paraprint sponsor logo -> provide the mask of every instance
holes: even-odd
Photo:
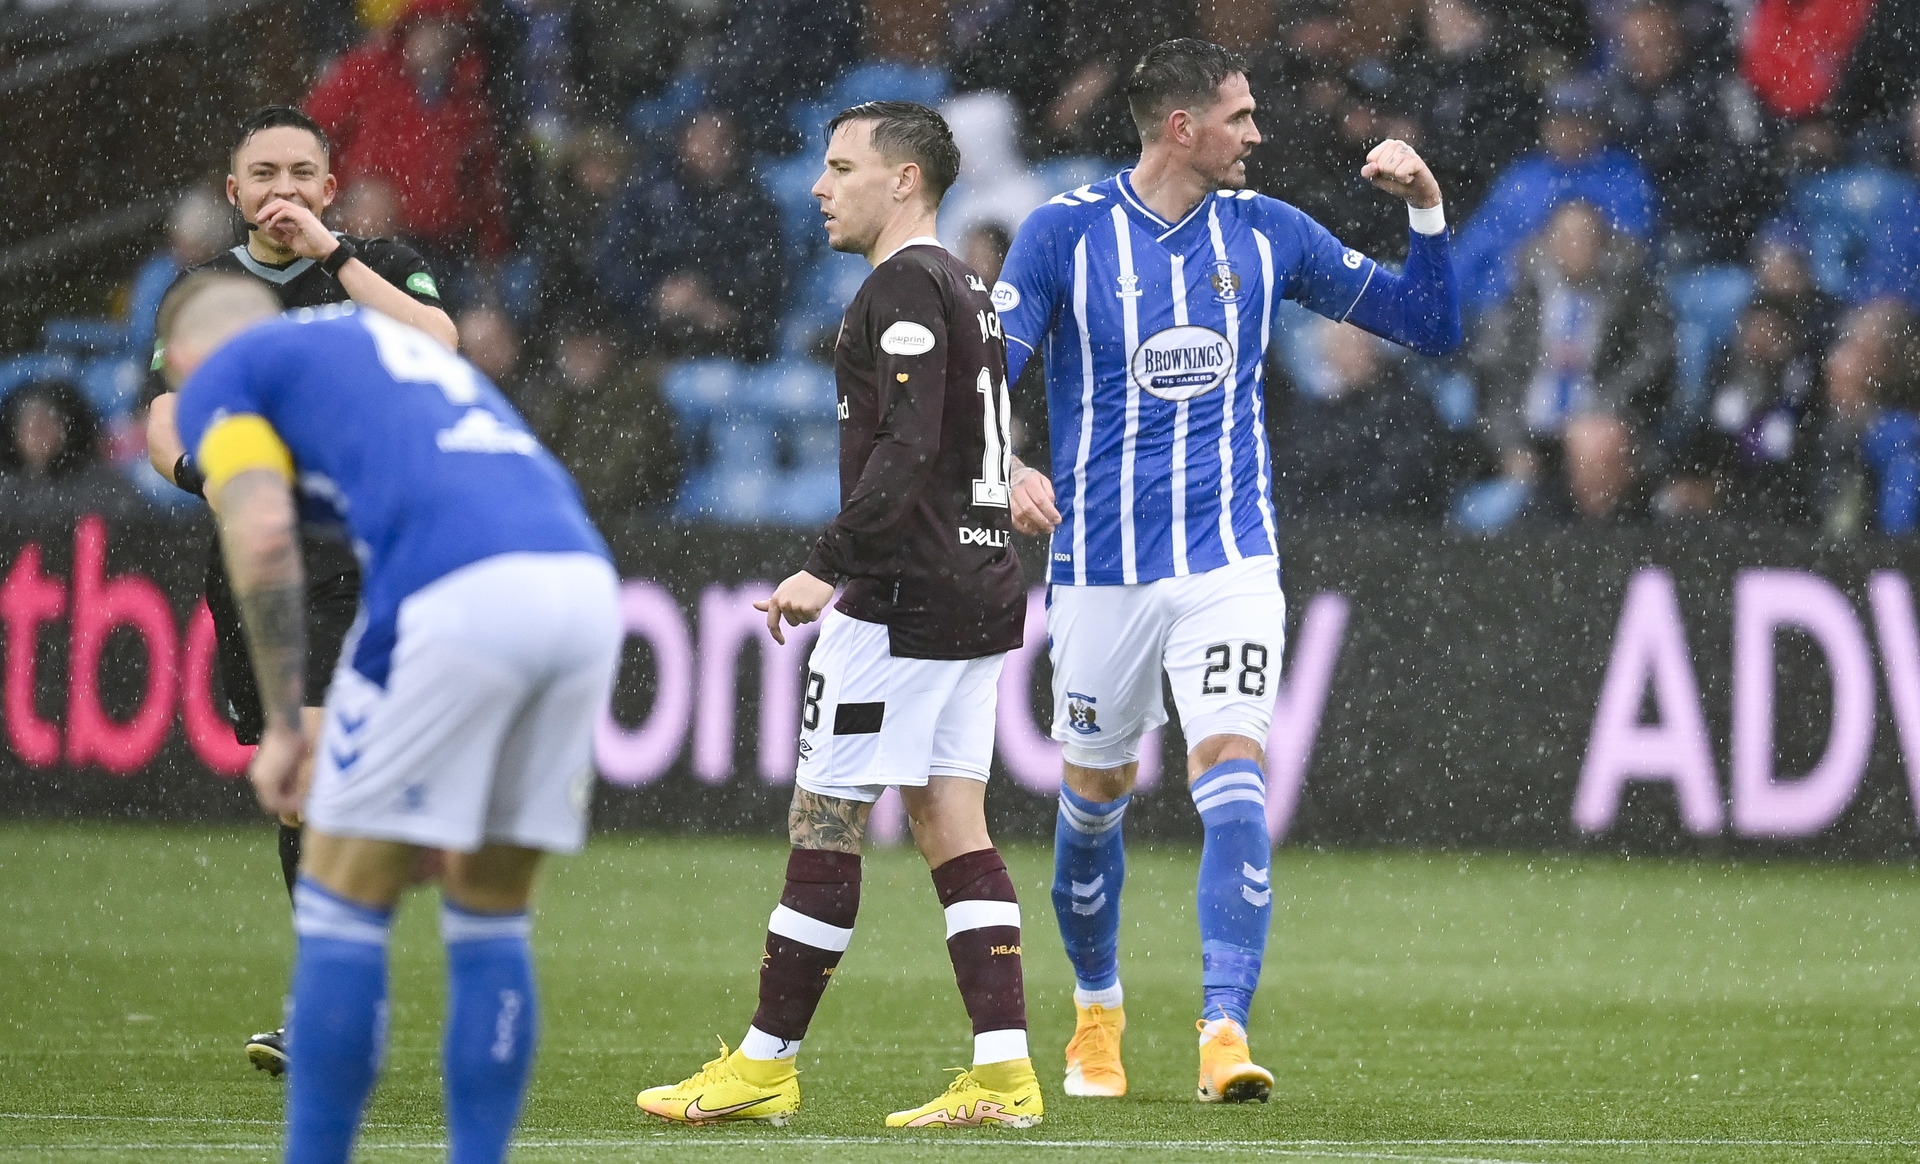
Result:
[[[1208,328],[1185,324],[1163,330],[1145,339],[1134,352],[1130,361],[1130,372],[1136,384],[1143,390],[1159,398],[1177,402],[1197,397],[1219,386],[1234,367],[1233,346],[1226,337]]]

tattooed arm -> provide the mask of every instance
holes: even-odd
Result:
[[[863,802],[820,795],[796,787],[789,811],[789,837],[794,847],[856,854],[860,853],[865,827],[873,806]]]
[[[220,484],[210,501],[218,520],[227,569],[248,642],[265,715],[266,730],[248,772],[264,808],[273,813],[298,812],[306,794],[299,775],[307,744],[302,722],[306,660],[305,583],[293,500],[286,480],[273,470],[251,470],[238,473]]]

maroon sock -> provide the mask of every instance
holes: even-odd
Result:
[[[801,1040],[850,939],[857,912],[860,891],[861,857],[857,854],[797,848],[791,851],[780,905],[771,917],[760,976],[759,1004],[752,1022],[756,1029],[783,1040]]]
[[[1018,907],[1013,883],[997,850],[989,848],[961,855],[932,870],[932,878],[947,919],[947,945],[963,1000],[976,1035],[992,1031],[1027,1029]]]

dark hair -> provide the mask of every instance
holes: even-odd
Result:
[[[1175,108],[1206,109],[1213,105],[1219,86],[1230,77],[1247,72],[1247,61],[1240,55],[1222,46],[1197,39],[1186,38],[1164,41],[1148,49],[1127,78],[1125,92],[1133,119],[1144,141],[1156,137],[1163,119]]]
[[[241,123],[231,153],[236,154],[257,133],[270,128],[288,127],[303,130],[314,136],[323,154],[331,155],[331,143],[322,128],[310,117],[295,107],[283,105],[270,105],[258,109]]]
[[[20,414],[29,403],[37,401],[47,404],[62,418],[66,436],[60,449],[48,466],[49,478],[63,478],[84,470],[99,459],[100,421],[82,393],[72,382],[64,379],[48,379],[28,383],[11,392],[0,404],[0,472],[17,473],[25,468],[15,439]]]
[[[903,101],[871,101],[844,109],[829,122],[826,133],[829,140],[842,124],[858,121],[872,121],[871,145],[890,162],[911,161],[919,166],[923,185],[936,208],[957,178],[960,164],[960,154],[949,127],[937,111],[918,103]]]

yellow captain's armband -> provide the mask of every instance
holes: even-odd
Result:
[[[207,496],[212,497],[235,475],[249,470],[266,469],[276,472],[290,483],[294,478],[293,461],[289,450],[265,419],[255,414],[240,414],[226,417],[216,422],[202,437],[195,455],[195,463],[205,478]]]

